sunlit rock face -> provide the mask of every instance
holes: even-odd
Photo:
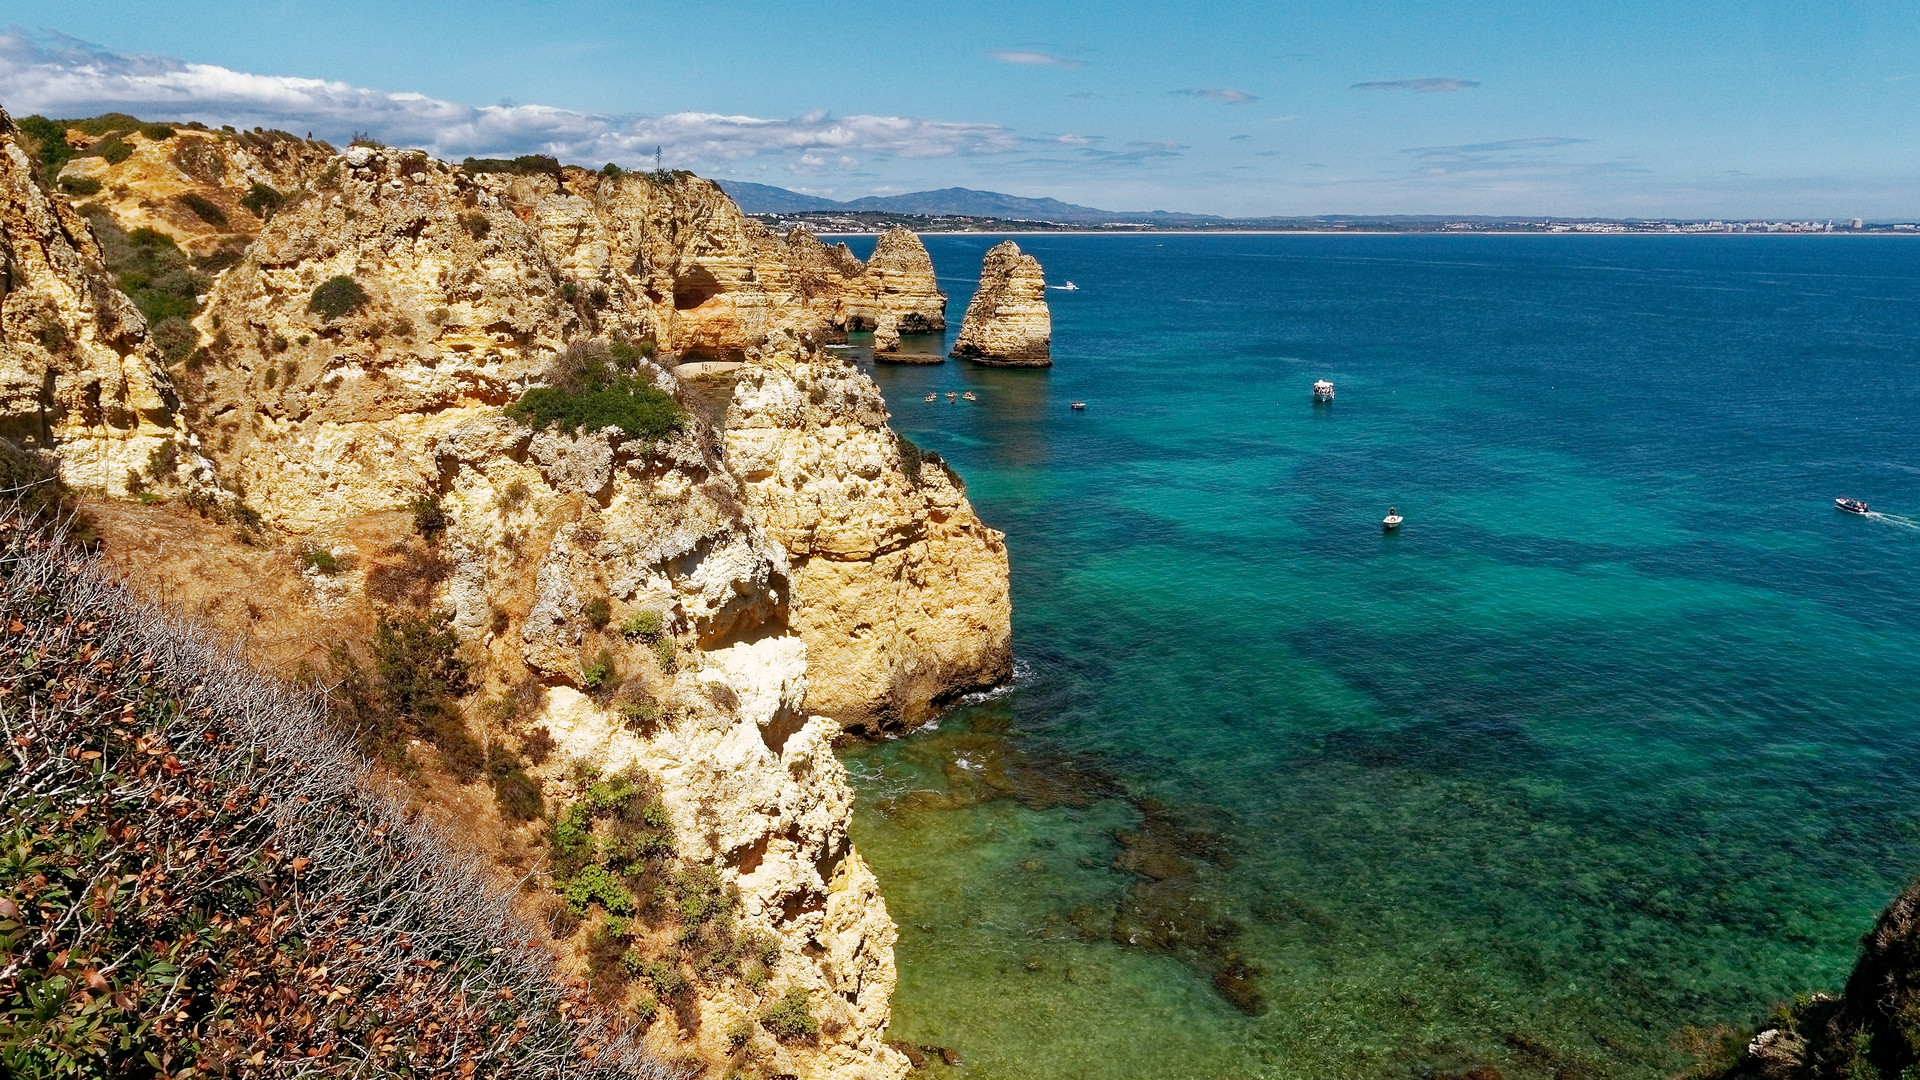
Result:
[[[1006,241],[989,250],[983,260],[980,283],[969,304],[952,355],[998,366],[1050,366],[1051,326],[1042,268],[1034,257],[1023,253],[1014,241]]]

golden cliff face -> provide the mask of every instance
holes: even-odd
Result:
[[[606,431],[527,430],[501,411],[569,349],[605,350],[608,337],[655,332],[658,309],[641,300],[649,277],[607,268],[659,265],[650,230],[664,220],[700,251],[700,220],[675,226],[671,202],[610,231],[592,201],[545,177],[471,176],[415,154],[354,147],[307,198],[275,215],[243,260],[222,274],[199,324],[207,344],[192,392],[222,474],[270,522],[299,536],[306,550],[341,551],[356,568],[310,579],[316,602],[364,603],[386,588],[373,572],[385,549],[354,550],[352,537],[421,499],[434,499],[445,517],[422,607],[445,612],[490,690],[535,700],[490,736],[521,747],[550,738],[552,755],[533,772],[552,798],[563,798],[583,772],[610,776],[635,765],[657,779],[685,865],[712,867],[739,895],[738,920],[778,946],[762,985],[721,978],[699,983],[687,1012],[661,1011],[647,1037],[663,1054],[723,1063],[747,1051],[766,1069],[799,1077],[897,1078],[907,1062],[883,1042],[894,978],[894,930],[874,878],[846,836],[853,795],[830,745],[839,725],[805,706],[816,668],[790,622],[795,601],[787,557],[741,507],[741,486],[722,459],[719,436],[696,420],[658,444]],[[803,994],[821,1029],[811,1043],[752,1035],[744,1052],[730,1042],[790,990]],[[323,285],[348,277],[365,299],[331,313]],[[669,371],[636,357],[634,372],[677,397],[684,392]],[[636,619],[658,627],[643,638],[618,631]]]
[[[83,211],[104,210],[126,231],[147,227],[166,235],[192,256],[208,256],[224,250],[237,251],[257,235],[281,201],[314,178],[333,161],[332,148],[278,132],[230,132],[158,125],[152,135],[137,129],[113,136],[131,152],[117,163],[100,156],[75,156],[61,171],[60,178],[69,184],[98,189],[75,201]],[[69,142],[91,146],[106,137],[69,132]]]
[[[917,235],[897,228],[882,236],[871,259],[864,265],[842,244],[829,247],[803,227],[783,237],[744,216],[716,183],[687,174],[621,173],[613,176],[568,167],[557,174],[484,174],[474,179],[536,227],[549,254],[582,294],[603,310],[644,312],[645,331],[671,351],[695,359],[737,360],[771,332],[786,327],[826,340],[852,330],[873,330],[881,352],[896,350],[899,335],[944,331],[946,298],[937,287],[931,260]]]
[[[355,147],[299,203],[278,213],[240,262],[221,274],[197,323],[206,344],[189,377],[191,403],[224,480],[274,523],[300,533],[343,516],[402,507],[424,491],[434,468],[419,450],[457,423],[498,412],[566,341],[587,331],[588,320],[564,294],[562,276],[529,226],[457,172],[422,155]],[[352,284],[317,299],[316,289],[339,277]]]
[[[179,406],[137,310],[106,278],[84,218],[34,186],[25,156],[0,133],[0,221],[5,240],[0,382],[10,435],[54,450],[69,481],[116,495],[218,482],[266,522],[241,554],[285,571],[243,597],[248,619],[288,627],[369,623],[379,611],[443,613],[489,699],[526,702],[504,715],[468,706],[462,722],[489,745],[553,748],[529,770],[551,801],[577,798],[581,776],[637,767],[656,779],[685,866],[711,868],[737,895],[741,926],[775,942],[764,980],[697,979],[691,1004],[656,1017],[646,1036],[662,1053],[801,1077],[899,1078],[908,1062],[883,1042],[894,984],[894,930],[876,882],[847,837],[852,793],[829,745],[839,733],[921,721],[952,696],[1008,677],[1010,631],[1005,538],[979,521],[946,467],[895,437],[874,383],[813,343],[869,321],[906,332],[937,329],[945,303],[917,237],[890,234],[867,264],[799,229],[783,238],[744,218],[716,186],[686,174],[470,173],[411,152],[357,146],[321,166],[299,159],[276,211],[226,232],[202,232],[162,212],[152,223],[197,251],[247,239],[244,257],[219,273],[194,323],[200,345],[179,369]],[[619,341],[630,372],[687,405],[691,420],[659,442],[602,431],[528,430],[502,411],[574,353],[604,355]],[[101,205],[131,230],[164,198],[180,146],[212,139],[179,131],[166,155],[138,140]],[[722,432],[709,427],[669,364],[673,354],[744,357]],[[760,1024],[777,998],[801,995],[819,1028],[812,1039],[773,1039]],[[439,508],[438,540],[423,544],[403,524],[418,504]],[[560,934],[564,954],[581,963],[591,926]],[[227,170],[249,177],[226,142]]]
[[[12,120],[0,109],[0,433],[24,446],[56,453],[61,477],[75,487],[121,496],[152,488],[174,491],[206,483],[209,474],[179,416],[174,389],[138,309],[113,285],[101,265],[101,253],[86,221],[62,197],[49,195],[35,183],[29,159],[17,142]]]
[[[1050,366],[1050,314],[1046,303],[1044,275],[1038,261],[1009,239],[989,250],[983,260],[980,284],[969,304],[952,355],[996,366]]]
[[[866,733],[924,721],[959,693],[1003,682],[1011,673],[1008,561],[1003,534],[982,524],[943,464],[902,442],[887,425],[887,410],[875,384],[857,368],[800,336],[780,335],[753,351],[739,373],[726,425],[727,461],[744,484],[751,516],[789,553],[795,605],[792,619],[812,658],[807,707]]]

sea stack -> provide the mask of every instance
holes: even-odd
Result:
[[[989,250],[983,261],[980,284],[969,303],[952,357],[969,358],[986,365],[1042,367],[1050,365],[1051,322],[1045,296],[1043,269],[1033,256],[1022,253],[1014,241],[1006,241]]]
[[[845,305],[849,327],[870,326],[875,332],[874,350],[888,359],[903,362],[941,362],[937,354],[926,356],[898,355],[900,334],[938,334],[946,329],[945,313],[947,297],[938,287],[932,260],[918,236],[907,228],[895,227],[883,234],[858,277],[849,283]]]

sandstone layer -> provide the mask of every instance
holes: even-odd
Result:
[[[931,258],[917,235],[900,226],[883,233],[860,274],[850,281],[843,307],[847,329],[872,329],[875,353],[886,358],[917,362],[940,362],[939,356],[899,355],[900,334],[938,334],[946,330],[946,295],[939,290]]]
[[[1051,328],[1043,271],[1035,257],[1022,253],[1017,244],[1009,239],[989,250],[983,260],[980,283],[969,304],[951,356],[969,358],[984,364],[1003,366],[1049,366]]]
[[[981,523],[945,463],[902,440],[888,427],[886,406],[872,380],[847,361],[796,335],[780,335],[754,351],[739,374],[726,425],[727,461],[744,484],[749,512],[788,553],[795,600],[793,622],[810,652],[808,710],[833,717],[848,728],[869,733],[929,719],[957,694],[1006,681],[1011,672],[1008,560],[1003,534]]]
[[[176,491],[208,481],[205,465],[180,419],[174,387],[137,308],[112,283],[101,264],[101,252],[86,221],[61,198],[39,187],[10,117],[0,109],[0,434],[23,446],[56,454],[60,476],[72,486],[120,496],[157,487]]]

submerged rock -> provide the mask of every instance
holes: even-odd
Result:
[[[1051,327],[1042,268],[1033,256],[1022,253],[1015,241],[1006,241],[989,250],[983,261],[980,284],[969,303],[952,357],[971,358],[980,363],[1003,366],[1049,366]]]

